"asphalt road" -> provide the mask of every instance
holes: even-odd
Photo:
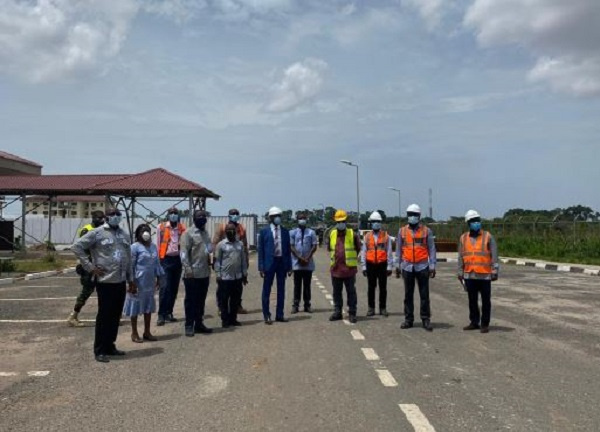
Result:
[[[94,361],[92,353],[93,328],[96,300],[91,298],[80,317],[91,321],[86,328],[68,328],[64,323],[79,290],[77,277],[57,277],[0,286],[0,431],[137,431],[141,430],[214,431],[500,431],[600,431],[600,313],[600,277],[552,272],[523,267],[503,266],[500,280],[494,285],[492,326],[489,335],[461,331],[468,322],[467,298],[455,277],[455,264],[441,264],[431,286],[433,334],[418,327],[401,331],[403,290],[400,279],[389,280],[388,318],[366,318],[366,279],[359,275],[359,323],[329,322],[331,289],[325,252],[319,251],[313,287],[313,314],[299,313],[289,323],[264,326],[260,309],[261,283],[254,264],[243,302],[252,313],[240,316],[243,326],[232,330],[217,329],[213,335],[184,338],[181,322],[153,328],[160,341],[133,345],[129,338],[130,327],[124,319],[117,345],[129,354],[104,365]],[[213,280],[207,304],[207,325],[218,327]],[[292,286],[288,278],[286,313],[290,310]],[[181,318],[183,295],[179,296],[176,315]]]

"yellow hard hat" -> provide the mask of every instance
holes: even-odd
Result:
[[[345,211],[341,209],[337,210],[334,216],[334,220],[337,222],[341,222],[346,221],[347,217],[347,215],[346,211]]]

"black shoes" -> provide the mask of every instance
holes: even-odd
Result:
[[[227,322],[222,322],[222,326],[220,327],[225,328],[229,328],[230,326],[231,325]]]
[[[353,324],[357,323],[357,317],[354,313],[353,315],[349,315],[349,322]]]
[[[213,330],[207,327],[203,324],[196,326],[194,330],[195,332],[196,333],[205,334],[209,334],[213,333]]]
[[[122,356],[126,355],[126,352],[115,348],[110,352],[107,354],[110,356]]]
[[[366,315],[367,317],[371,317],[375,315],[375,312],[374,308],[368,308],[368,311]]]
[[[232,321],[231,324],[232,325],[236,327],[242,326],[242,323],[236,320],[234,321]]]
[[[330,316],[329,321],[338,321],[343,319],[342,313],[340,312],[335,312]]]
[[[159,316],[157,320],[157,324],[155,325],[160,326],[164,326],[165,324],[165,318],[163,316]]]
[[[422,323],[423,328],[427,331],[430,332],[434,331],[433,330],[433,328],[431,324],[430,320],[423,320]]]
[[[487,326],[482,326],[480,332],[486,334],[484,333],[489,333],[489,327]]]
[[[311,313],[313,312],[311,306],[305,306],[304,308],[304,312],[307,313]]]
[[[167,314],[166,320],[170,322],[178,322],[178,320],[172,315],[174,314],[169,314],[168,316]]]
[[[95,356],[95,359],[97,362],[108,363],[110,360],[107,355],[103,354],[99,354]]]
[[[380,315],[384,317],[388,317],[389,315],[387,311],[387,309],[383,308],[384,309],[380,309]]]
[[[465,331],[469,331],[476,330],[480,329],[480,326],[472,323],[467,326],[463,327],[464,332]]]
[[[409,329],[413,327],[413,323],[408,321],[404,321],[401,325],[400,328],[403,329]]]
[[[285,323],[289,322],[289,319],[288,319],[284,317],[277,317],[275,320],[276,322]]]
[[[269,316],[267,319],[266,317],[264,321],[266,325],[272,325],[273,323],[273,322]]]
[[[189,337],[193,337],[195,334],[195,332],[193,328],[191,327],[186,327],[185,330],[185,336]]]
[[[291,310],[292,315],[293,314],[297,314],[299,311],[299,307],[297,306],[293,306]]]

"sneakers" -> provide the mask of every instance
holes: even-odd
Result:
[[[73,327],[81,327],[85,326],[85,324],[78,320],[78,312],[73,311],[69,316],[67,320],[67,322],[68,326]]]
[[[366,315],[367,317],[371,317],[375,315],[375,312],[374,308],[368,308],[368,311]]]

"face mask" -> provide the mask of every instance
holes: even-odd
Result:
[[[372,229],[375,231],[379,231],[381,228],[381,223],[377,222],[373,222],[375,223],[372,223]]]
[[[469,225],[470,230],[475,232],[479,232],[481,229],[481,222],[470,222]]]
[[[179,215],[174,213],[173,214],[169,214],[168,218],[170,222],[177,223],[179,220]]]
[[[207,219],[202,217],[203,218],[200,218],[194,219],[194,225],[199,229],[204,229],[205,226],[207,222]]]
[[[346,229],[346,223],[342,222],[340,222],[336,224],[336,228],[337,230],[342,231]]]
[[[115,215],[110,215],[112,216],[108,216],[107,221],[110,226],[114,228],[119,226],[119,225],[121,222],[121,216]]]
[[[229,215],[229,221],[235,223],[237,223],[239,220],[240,216],[236,214],[232,214],[234,215]]]
[[[150,232],[146,231],[143,231],[142,234],[142,239],[146,242],[150,240],[151,239],[151,235]]]
[[[418,216],[408,216],[408,223],[411,225],[417,225],[419,223],[420,219],[420,217]]]
[[[276,216],[275,218],[274,216],[273,223],[276,225],[280,225],[281,223],[281,218],[280,216]]]
[[[298,220],[298,224],[301,228],[302,227],[306,226],[307,222],[305,219],[302,219]]]

